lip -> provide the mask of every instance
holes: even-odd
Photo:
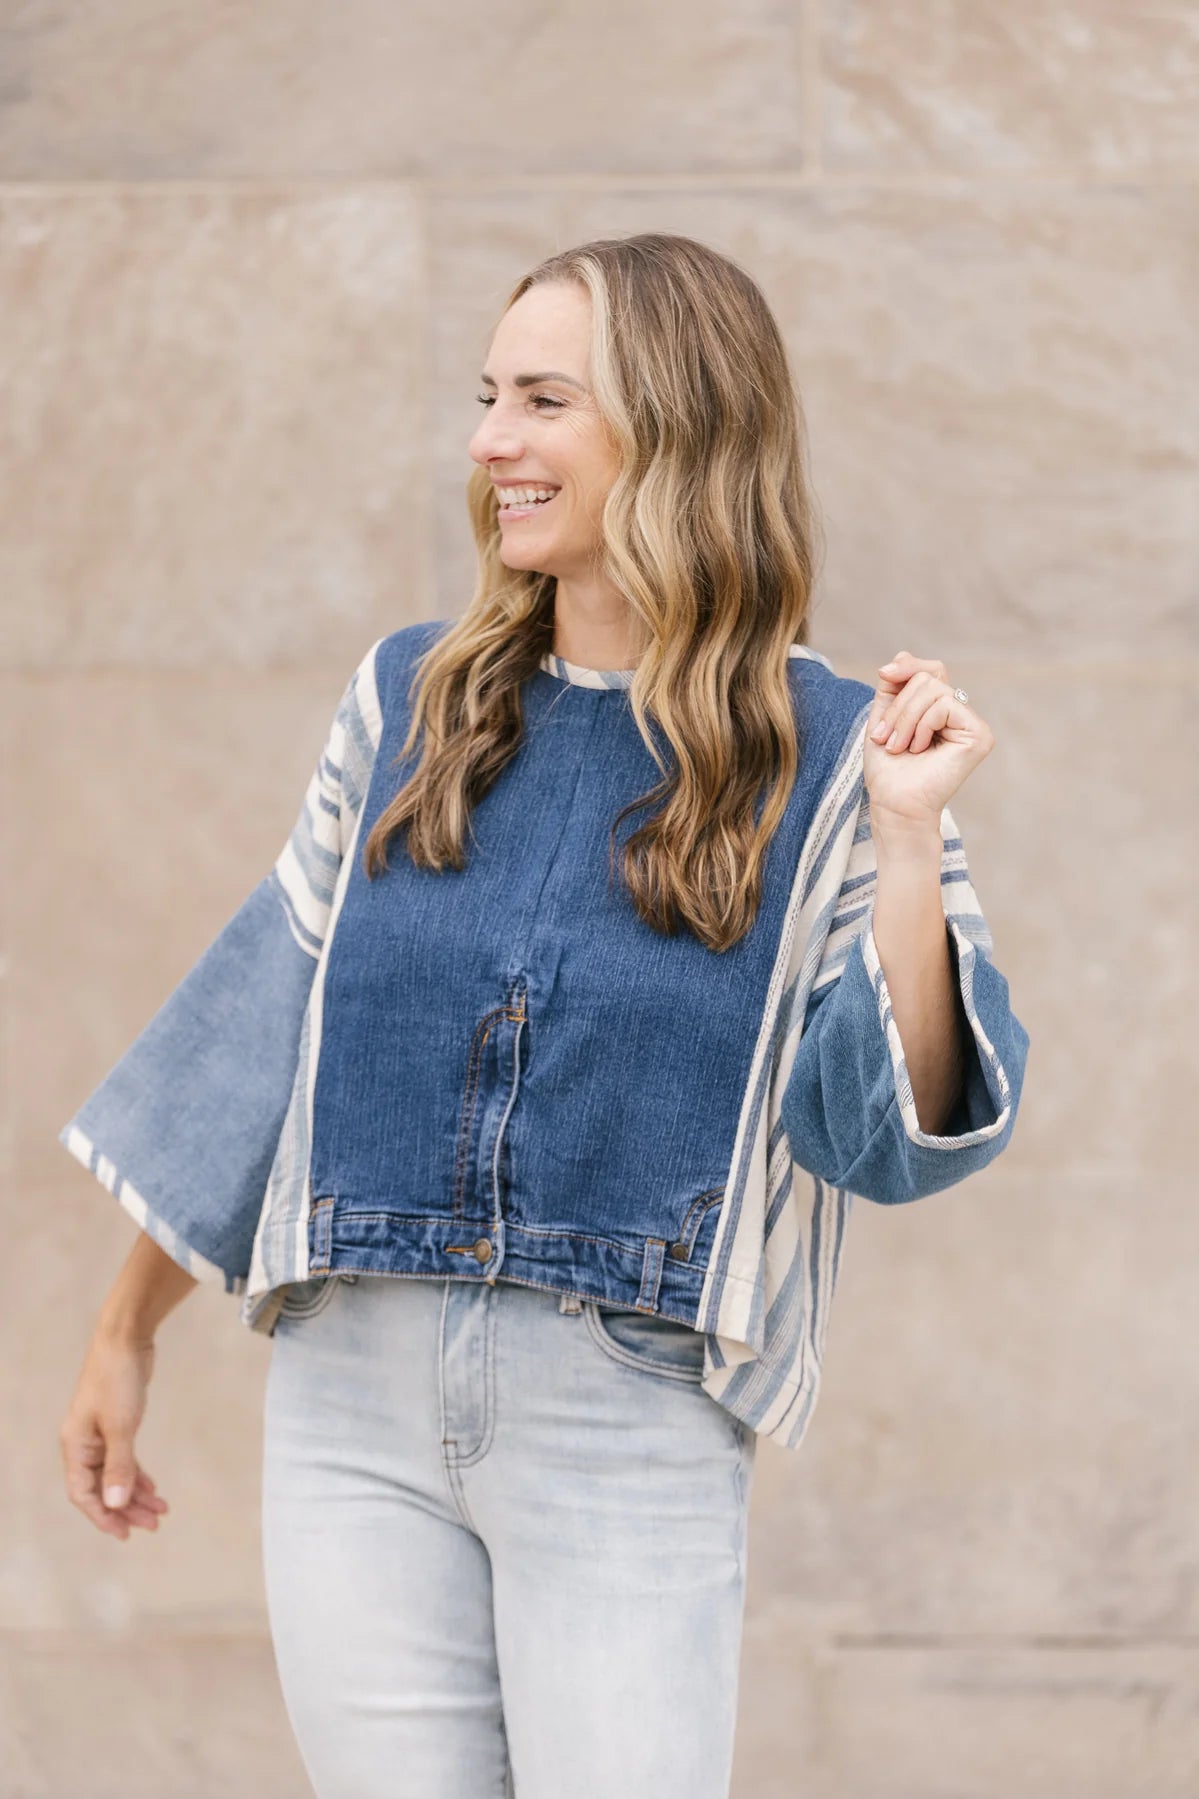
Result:
[[[560,489],[555,489],[549,501],[524,504],[509,507],[499,504],[497,516],[500,524],[524,521],[544,510],[544,505],[550,503]]]

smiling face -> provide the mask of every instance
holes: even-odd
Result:
[[[571,282],[534,284],[504,313],[493,336],[479,398],[486,411],[468,446],[471,455],[497,484],[501,538],[500,557],[505,565],[582,583],[594,577],[600,546],[599,522],[605,500],[618,471],[618,458],[589,387],[591,300],[585,289]],[[537,501],[532,495],[546,492],[553,497]]]

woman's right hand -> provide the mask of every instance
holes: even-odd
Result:
[[[133,1444],[145,1410],[148,1386],[154,1366],[154,1341],[150,1338],[109,1331],[100,1324],[90,1342],[73,1398],[58,1431],[68,1497],[99,1530],[126,1540],[133,1525],[156,1531],[159,1515],[169,1509],[167,1502],[156,1495],[154,1480],[139,1467]],[[117,1503],[105,1503],[106,1491]],[[119,1497],[109,1491],[114,1488],[122,1489]]]

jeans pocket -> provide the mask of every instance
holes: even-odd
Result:
[[[306,1280],[290,1283],[286,1286],[278,1318],[308,1319],[322,1312],[331,1302],[337,1290],[346,1277],[336,1273],[329,1275],[319,1275]]]
[[[599,1348],[615,1361],[658,1377],[697,1384],[702,1381],[705,1344],[704,1334],[686,1324],[657,1315],[613,1307],[602,1301],[586,1300],[582,1307],[589,1331]]]

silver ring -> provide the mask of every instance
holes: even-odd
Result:
[[[968,693],[959,687],[953,690],[953,697],[960,703],[964,705],[968,704],[969,698]]]

